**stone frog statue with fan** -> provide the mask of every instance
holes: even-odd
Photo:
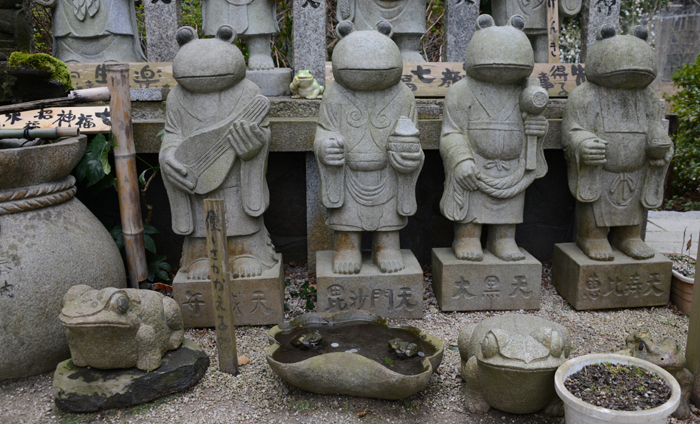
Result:
[[[243,55],[234,43],[236,34],[232,27],[225,25],[219,28],[215,38],[199,40],[193,27],[182,27],[177,34],[177,40],[181,47],[173,61],[173,75],[179,84],[168,94],[165,131],[159,158],[171,207],[174,233],[185,236],[181,269],[190,280],[205,280],[210,277],[206,245],[204,198],[224,199],[229,259],[229,269],[233,277],[255,277],[276,264],[277,260],[273,246],[264,224],[262,215],[269,204],[269,192],[265,177],[270,134],[266,117],[270,104],[254,83],[246,79],[246,69]]]

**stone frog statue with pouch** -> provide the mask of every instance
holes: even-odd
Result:
[[[221,26],[215,38],[199,40],[194,29],[185,26],[178,31],[177,38],[180,48],[173,62],[173,75],[179,84],[169,93],[166,108],[165,133],[159,157],[171,207],[174,233],[185,236],[181,269],[190,280],[205,280],[209,278],[209,266],[206,246],[205,213],[203,203],[204,198],[224,199],[230,270],[234,278],[258,276],[277,263],[274,248],[264,224],[262,215],[269,204],[269,192],[265,178],[270,135],[266,117],[270,104],[254,83],[247,79],[244,57],[234,43],[236,35],[231,26]]]
[[[616,29],[611,25],[604,25],[598,30],[597,39],[588,53],[585,71],[587,80],[572,92],[566,104],[562,126],[562,142],[567,160],[569,189],[576,199],[577,245],[591,260],[612,261],[614,257],[613,246],[623,254],[638,260],[654,257],[655,253],[640,237],[645,210],[659,207],[663,200],[663,181],[673,154],[672,144],[662,124],[663,112],[660,101],[650,86],[657,73],[654,52],[646,41],[648,34],[644,27],[637,27],[632,35],[616,35]]]
[[[353,24],[345,20],[338,25],[337,32],[341,39],[335,48],[332,61],[334,80],[326,88],[321,105],[315,138],[314,149],[319,169],[319,193],[322,204],[329,209],[327,224],[334,232],[333,272],[340,274],[359,274],[362,264],[360,245],[363,231],[372,231],[372,260],[383,273],[397,272],[405,268],[399,242],[399,230],[407,225],[407,219],[416,212],[415,185],[424,160],[417,128],[417,116],[415,99],[411,91],[401,80],[403,65],[399,49],[391,39],[392,26],[381,20],[377,25],[377,31],[353,31]]]

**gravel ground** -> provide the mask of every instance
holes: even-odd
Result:
[[[438,421],[444,423],[473,423],[564,424],[563,418],[551,418],[542,414],[514,415],[492,410],[484,415],[472,415],[465,410],[463,396],[464,384],[459,375],[460,358],[456,349],[458,328],[504,312],[440,313],[431,287],[431,275],[426,271],[424,304],[425,316],[422,320],[391,320],[394,324],[413,325],[442,339],[446,348],[443,362],[427,388],[412,397],[396,401],[387,401],[354,397],[312,394],[288,385],[271,371],[265,359],[269,326],[236,328],[238,355],[249,357],[250,363],[240,367],[240,374],[235,377],[218,371],[216,355],[215,333],[209,329],[189,329],[185,335],[201,345],[213,362],[201,382],[189,390],[132,408],[88,414],[63,413],[52,403],[52,373],[0,383],[0,423],[223,423],[244,422],[267,423],[354,423],[385,422],[417,423]],[[572,356],[615,351],[623,347],[626,336],[634,330],[641,329],[651,332],[656,339],[671,335],[685,348],[689,320],[674,307],[646,308],[584,312],[575,311],[555,290],[550,282],[550,267],[544,266],[541,305],[538,311],[513,311],[534,315],[563,324],[572,332],[573,345]],[[292,264],[285,266],[288,285],[286,289],[287,320],[302,313],[307,301],[297,294],[305,282],[315,283],[315,276],[302,267]],[[697,417],[690,421],[668,420],[672,423],[700,422]]]

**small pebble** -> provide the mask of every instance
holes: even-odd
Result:
[[[358,352],[358,349],[351,349],[344,352],[348,353],[354,353]]]
[[[337,343],[332,343],[331,346],[333,347],[337,347],[340,345]]]
[[[418,356],[423,357],[425,356],[424,352],[420,351],[417,353]]]

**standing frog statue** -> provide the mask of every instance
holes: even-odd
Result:
[[[411,91],[401,80],[403,65],[399,48],[391,39],[392,27],[388,22],[380,21],[377,25],[377,31],[355,31],[352,23],[345,21],[338,25],[337,30],[340,40],[335,48],[332,62],[334,81],[328,84],[321,104],[314,145],[314,149],[319,169],[319,193],[322,204],[329,209],[327,224],[334,232],[333,272],[337,274],[359,274],[362,265],[361,238],[363,231],[372,231],[372,260],[382,273],[397,272],[405,268],[399,242],[399,230],[407,225],[408,217],[416,213],[415,185],[424,161],[424,154],[420,146],[415,99]]]
[[[689,404],[693,383],[693,374],[685,367],[686,361],[685,357],[681,352],[676,340],[670,337],[665,338],[659,342],[654,342],[650,333],[644,332],[634,332],[626,338],[626,348],[616,353],[631,356],[648,361],[668,371],[678,382],[681,388],[681,400],[677,410],[673,414],[674,417],[680,419],[687,419],[691,417],[690,404]]]
[[[529,315],[515,314],[507,314],[487,319],[479,323],[462,328],[459,333],[458,344],[461,360],[461,377],[466,381],[466,407],[472,413],[486,413],[491,407],[514,414],[530,414],[541,410],[550,415],[563,416],[563,404],[556,395],[554,385],[554,375],[558,367],[567,360],[571,349],[571,339],[569,331],[562,325]]]
[[[86,285],[77,285],[70,288],[62,300],[62,310],[58,318],[66,330],[66,335],[74,365],[82,367],[89,366],[100,369],[127,368],[136,367],[141,370],[148,371],[156,369],[161,365],[162,356],[169,350],[177,349],[184,340],[184,328],[181,310],[174,300],[154,291],[144,290],[107,288],[98,290]]]

